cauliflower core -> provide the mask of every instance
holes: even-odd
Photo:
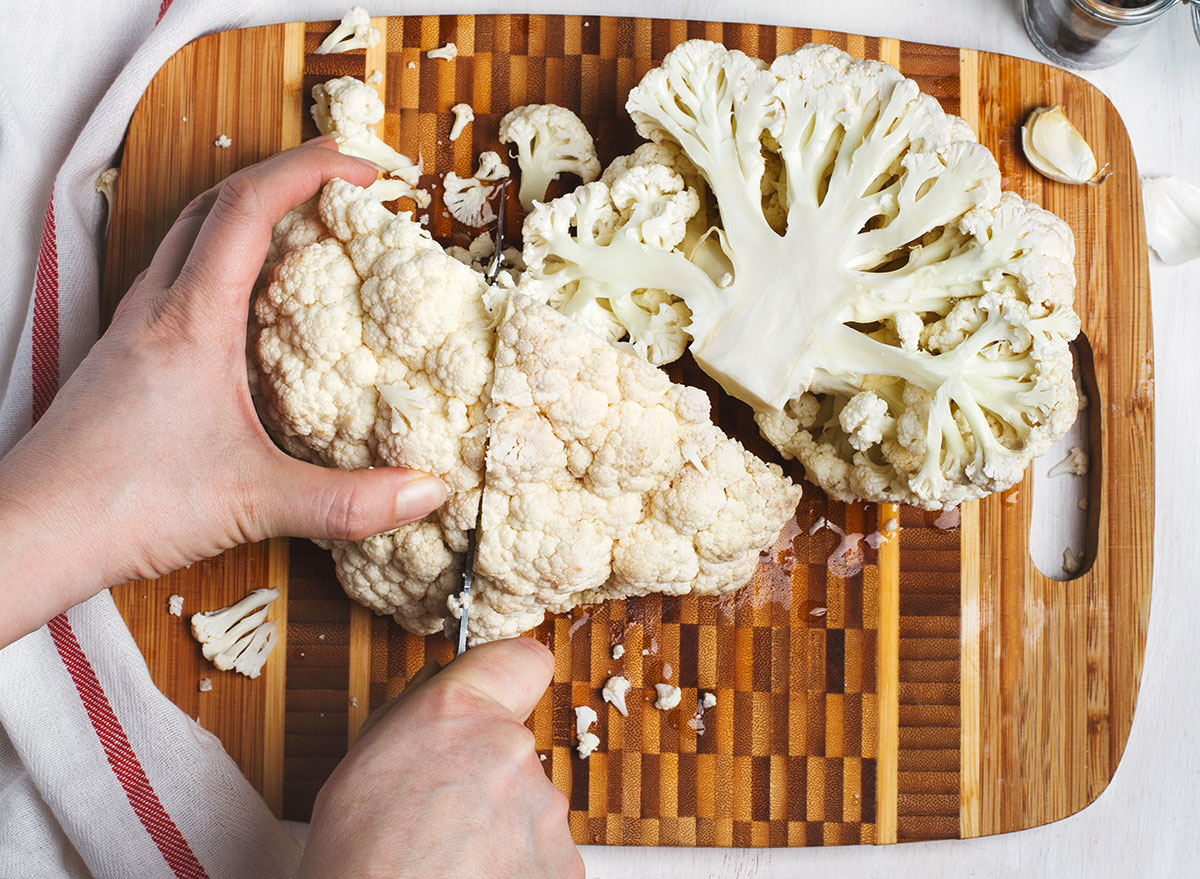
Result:
[[[654,592],[711,594],[741,587],[749,580],[760,551],[770,545],[793,512],[801,491],[775,466],[762,463],[710,423],[708,397],[694,388],[677,385],[626,346],[616,346],[546,306],[522,296],[512,298],[498,330],[484,306],[486,285],[482,275],[445,253],[408,214],[392,215],[369,190],[333,179],[315,201],[295,209],[275,228],[264,287],[255,298],[251,372],[261,416],[283,448],[306,460],[349,469],[385,463],[437,474],[451,490],[447,504],[424,520],[359,541],[321,543],[332,550],[338,578],[349,596],[417,633],[437,632],[457,606],[447,601],[460,585],[462,558],[483,492],[469,637],[472,643],[516,635],[540,623],[545,614],[587,603]]]
[[[794,511],[801,492],[776,466],[762,462],[711,424],[708,397],[697,389],[677,384],[629,349],[613,345],[555,311],[519,295],[512,298],[498,332],[489,418],[486,473],[468,640],[475,643],[513,636],[540,624],[546,613],[562,613],[578,605],[657,592],[713,594],[739,588],[749,580],[761,550],[770,544]]]
[[[617,338],[626,334],[660,363],[679,355],[685,335],[695,358],[730,394],[754,406],[762,434],[783,453],[803,461],[811,478],[837,499],[903,502],[926,508],[948,507],[1015,484],[1031,458],[1045,451],[1073,423],[1076,407],[1069,342],[1076,334],[1072,232],[1059,218],[1001,189],[997,163],[966,126],[886,63],[858,60],[831,46],[809,45],[767,64],[715,43],[693,40],[678,46],[631,91],[626,106],[639,132],[654,144],[616,162],[600,181],[538,208],[526,219],[525,291]]]

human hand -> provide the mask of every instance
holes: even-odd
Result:
[[[452,876],[456,879],[583,879],[583,862],[568,833],[566,797],[548,780],[535,751],[532,734],[523,724],[551,680],[554,659],[546,648],[533,639],[519,638],[481,645],[465,653],[428,681],[410,688],[378,714],[323,787],[314,806],[311,829],[300,870],[300,879],[350,879]]]
[[[323,139],[279,154],[228,177],[187,206],[122,301],[109,328],[67,382],[39,422],[0,463],[0,529],[6,544],[0,555],[0,647],[35,628],[55,614],[118,582],[157,576],[239,544],[281,534],[353,540],[416,520],[442,504],[446,490],[437,478],[399,468],[347,471],[317,467],[289,457],[273,444],[258,421],[248,389],[245,355],[248,301],[266,255],[273,225],[335,175],[364,186],[377,176],[373,165],[339,154],[331,141]]]

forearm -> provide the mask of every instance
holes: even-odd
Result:
[[[28,436],[0,462],[0,534],[4,545],[0,553],[0,602],[7,611],[0,615],[0,646],[4,646],[43,625],[49,618],[95,594],[106,585],[105,574],[113,544],[101,535],[102,521],[70,492],[65,495],[56,479],[41,479],[30,458],[37,459],[36,436]]]

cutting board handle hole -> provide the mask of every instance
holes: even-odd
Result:
[[[1032,508],[1030,516],[1029,551],[1034,564],[1043,575],[1053,580],[1072,581],[1088,573],[1095,560],[1102,495],[1102,418],[1105,408],[1098,391],[1093,353],[1089,340],[1082,333],[1071,345],[1077,391],[1083,406],[1074,424],[1063,438],[1033,464],[1032,491]],[[1081,475],[1061,472],[1075,449],[1080,449],[1087,458],[1087,470]]]

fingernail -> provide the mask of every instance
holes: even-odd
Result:
[[[355,156],[347,156],[371,168],[377,172],[386,176],[388,173],[388,169],[381,165],[370,160]]]
[[[410,520],[422,517],[443,504],[447,498],[449,493],[445,484],[437,476],[426,475],[403,484],[396,495],[395,510],[397,520]]]

